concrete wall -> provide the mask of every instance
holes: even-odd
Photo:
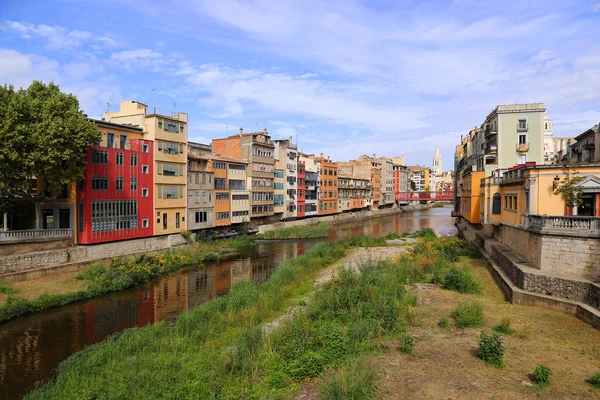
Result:
[[[570,274],[594,278],[600,278],[600,238],[591,238],[544,235],[541,248],[543,260],[542,265],[543,270],[566,274]]]
[[[534,267],[540,269],[542,264],[542,240],[541,235],[529,232],[521,228],[502,224],[499,230],[500,234],[498,239],[503,243],[507,245],[514,250],[525,257]]]

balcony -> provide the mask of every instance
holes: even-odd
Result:
[[[41,229],[37,230],[22,230],[4,231],[0,231],[0,242],[16,242],[35,241],[56,240],[73,238],[73,229]]]
[[[519,152],[527,152],[529,149],[529,143],[517,143],[516,146],[516,151]]]
[[[541,233],[574,235],[581,236],[589,236],[596,237],[600,235],[600,217],[578,216],[559,216],[537,215],[529,215],[524,222],[529,230],[535,231]]]

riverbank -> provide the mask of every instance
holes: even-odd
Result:
[[[68,304],[73,302],[91,298],[111,292],[120,291],[168,274],[190,265],[201,265],[208,262],[213,262],[234,256],[254,245],[254,238],[241,237],[233,239],[227,239],[198,243],[158,255],[143,255],[137,258],[114,258],[106,268],[102,263],[92,264],[80,271],[50,276],[32,281],[26,281],[2,285],[4,294],[0,294],[0,323],[17,317]]]
[[[323,238],[327,237],[329,230],[328,225],[322,222],[320,222],[314,225],[302,226],[293,226],[264,231],[265,233],[256,233],[256,239],[267,240],[279,240],[298,239],[319,238]]]
[[[258,233],[263,234],[269,231],[274,230],[291,227],[309,226],[321,223],[331,224],[342,223],[350,221],[357,221],[382,217],[432,208],[433,204],[415,204],[403,207],[379,209],[372,211],[363,211],[342,213],[326,216],[319,216],[296,220],[279,222],[267,225],[262,225],[258,226]]]
[[[458,238],[423,239],[415,245],[415,257],[400,257],[389,264],[360,268],[360,275],[345,271],[315,291],[314,286],[320,272],[340,259],[349,247],[375,247],[385,245],[387,239],[358,236],[342,241],[317,245],[298,258],[290,259],[279,265],[269,280],[260,286],[245,282],[232,287],[229,294],[204,304],[180,317],[173,326],[160,325],[128,330],[115,339],[91,347],[60,365],[57,380],[31,394],[29,398],[70,398],[84,392],[93,397],[111,398],[136,396],[145,398],[162,397],[168,394],[180,398],[194,397],[247,398],[289,398],[297,391],[299,383],[324,373],[348,360],[375,349],[379,340],[402,330],[415,305],[415,297],[400,289],[404,284],[417,281],[432,274],[439,276],[450,266],[451,260],[468,250]],[[263,334],[263,326],[294,306],[305,309],[272,331],[267,341]],[[154,384],[146,385],[150,378]],[[83,379],[84,375],[95,379]]]

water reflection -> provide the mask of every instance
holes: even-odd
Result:
[[[232,284],[245,280],[250,280],[256,283],[264,282],[281,261],[302,255],[311,246],[321,241],[317,240],[270,242],[261,243],[247,255],[195,270],[171,275],[152,284],[82,302],[19,319],[0,325],[0,399],[20,398],[37,385],[50,379],[58,364],[76,351],[103,340],[110,335],[128,328],[165,321],[173,322],[181,312],[190,310],[202,303],[228,292]],[[338,225],[330,231],[329,240],[362,234],[380,236],[393,232],[401,233],[429,227],[440,233],[449,233],[454,231],[449,207],[360,221],[351,221]]]

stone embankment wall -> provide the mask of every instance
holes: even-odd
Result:
[[[159,251],[186,244],[187,242],[180,234],[119,241],[87,246],[78,246],[61,249],[43,251],[0,258],[0,279],[2,275],[49,268],[65,265],[71,266],[75,269],[94,261],[120,256],[141,254],[146,252]],[[196,239],[192,236],[191,241]]]
[[[424,209],[432,207],[432,204],[417,204],[404,207],[396,208],[389,208],[372,211],[363,211],[342,213],[328,216],[316,217],[290,221],[280,222],[267,225],[258,226],[258,233],[263,233],[267,231],[288,227],[301,226],[307,226],[317,224],[323,222],[330,223],[354,221],[379,217]]]
[[[576,275],[570,276],[549,271],[540,270],[532,267],[525,255],[518,252],[507,245],[489,236],[482,230],[462,219],[457,222],[458,234],[481,250],[483,258],[495,279],[509,300],[517,304],[532,305],[561,310],[570,313],[600,329],[600,285],[592,280]]]

